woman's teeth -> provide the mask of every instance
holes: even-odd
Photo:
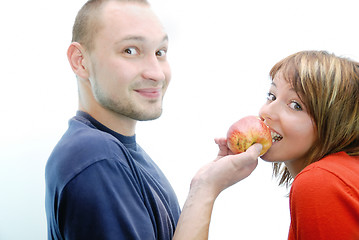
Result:
[[[278,141],[282,140],[283,137],[277,133],[272,131],[271,132],[272,142],[275,143],[273,142],[278,142]]]

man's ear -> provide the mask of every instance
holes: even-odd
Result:
[[[72,42],[68,49],[67,54],[68,59],[72,69],[77,76],[84,79],[88,79],[89,77],[89,70],[87,66],[87,62],[85,58],[85,51],[81,44],[76,42]]]

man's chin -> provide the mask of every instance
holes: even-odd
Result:
[[[159,118],[162,114],[162,109],[156,112],[148,113],[143,113],[139,114],[136,118],[136,120],[141,121],[151,121]]]

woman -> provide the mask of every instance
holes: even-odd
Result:
[[[274,175],[280,178],[279,184],[291,186],[289,198],[290,202],[291,222],[288,239],[326,239],[359,239],[359,63],[321,51],[304,51],[292,55],[280,61],[271,69],[270,74],[272,82],[266,103],[260,110],[259,115],[271,129],[274,143],[271,148],[261,158],[267,161],[273,162]]]

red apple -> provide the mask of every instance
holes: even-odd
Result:
[[[269,128],[259,117],[255,116],[248,116],[239,120],[233,124],[229,129],[227,133],[227,144],[229,149],[235,154],[244,152],[252,145],[256,143],[260,143],[263,147],[260,156],[267,152],[267,150],[272,146],[272,141],[271,132]]]

